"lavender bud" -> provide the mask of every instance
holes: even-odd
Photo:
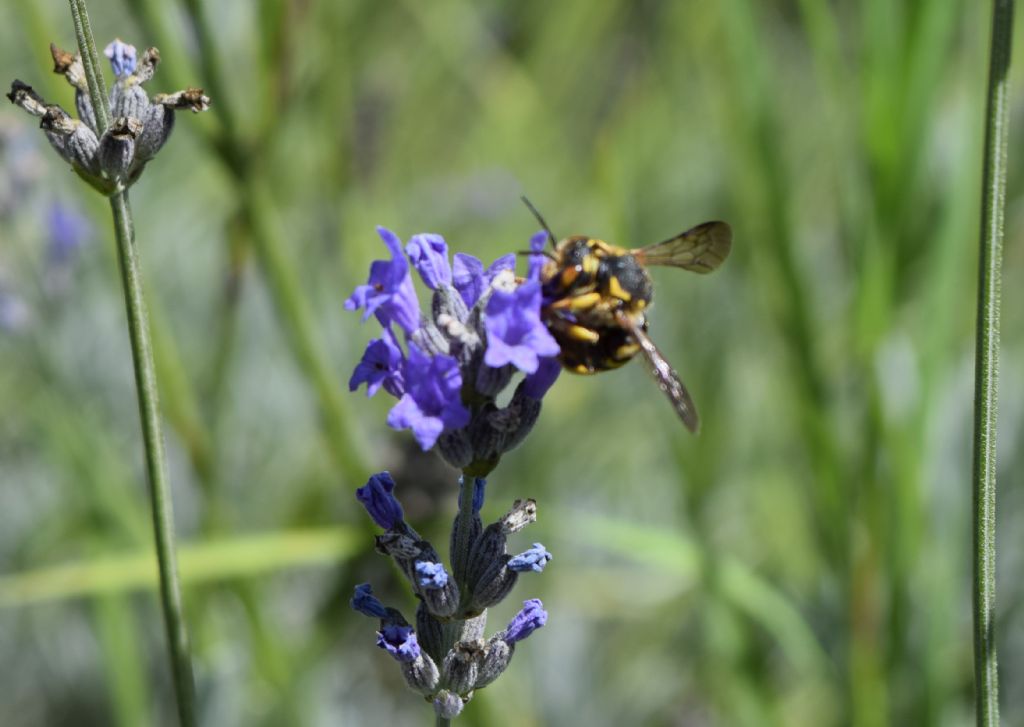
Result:
[[[395,660],[405,663],[413,662],[422,656],[416,635],[411,626],[401,621],[393,619],[382,619],[380,629],[377,636],[377,645],[388,652]]]
[[[376,551],[394,558],[399,562],[407,561],[411,564],[423,551],[419,540],[415,533],[395,530],[380,535],[375,538]]]
[[[442,355],[448,355],[450,352],[450,347],[447,339],[432,321],[422,320],[420,327],[413,331],[410,337],[413,343],[421,350],[425,353],[431,356]]]
[[[514,365],[506,365],[495,368],[487,365],[482,365],[478,368],[475,384],[476,391],[483,396],[490,398],[496,397],[509,383],[516,370]]]
[[[505,641],[511,645],[526,638],[539,628],[543,627],[546,623],[548,615],[539,599],[530,599],[523,602],[523,608],[513,618],[501,637]]]
[[[144,114],[141,118],[143,122],[143,132],[136,141],[136,157],[141,163],[153,158],[166,142],[169,137],[174,125],[174,111],[160,104],[152,104],[145,109]]]
[[[416,659],[410,662],[401,662],[402,673],[409,687],[415,691],[428,696],[434,693],[440,680],[440,673],[433,659],[427,653],[421,653]]]
[[[417,583],[420,588],[427,590],[434,590],[442,588],[448,583],[449,577],[442,564],[433,562],[420,561],[415,563],[415,571],[417,579]]]
[[[492,403],[486,403],[471,421],[467,431],[474,455],[474,460],[489,460],[501,455],[504,434],[493,426],[491,422],[491,416],[499,410]]]
[[[122,83],[114,84],[111,94],[111,115],[116,118],[122,116],[140,120],[144,119],[150,105],[150,101],[144,89],[138,84],[127,85]]]
[[[510,427],[506,434],[503,445],[505,452],[512,450],[520,444],[530,432],[538,419],[541,411],[542,405],[540,399],[533,398],[527,393],[529,376],[517,388],[512,400],[506,410],[516,412],[515,424]]]
[[[416,615],[416,630],[421,648],[435,660],[440,661],[444,655],[445,633],[445,625],[431,614],[425,604],[421,601],[417,608]]]
[[[461,322],[465,322],[469,315],[469,311],[463,299],[456,289],[450,285],[442,285],[436,289],[432,297],[432,318],[436,320],[440,316],[446,314]]]
[[[507,597],[515,585],[518,579],[518,573],[509,569],[504,565],[494,564],[492,568],[485,571],[473,588],[470,608],[472,612],[482,611],[499,603]],[[509,557],[505,555],[503,559]]]
[[[363,504],[371,518],[381,527],[387,530],[393,529],[397,524],[403,521],[404,514],[400,504],[392,493],[395,487],[395,483],[389,472],[385,471],[370,477],[365,486],[356,490],[356,497]]]
[[[488,642],[483,660],[479,668],[475,688],[482,688],[490,684],[507,669],[514,652],[514,646],[503,640],[500,635],[493,638]]]
[[[99,149],[99,161],[102,172],[108,179],[121,182],[126,178],[126,174],[132,162],[134,155],[135,140],[142,131],[142,124],[138,119],[126,117],[120,117],[115,119],[101,139]]]
[[[454,615],[459,605],[459,590],[454,580],[448,579],[445,585],[439,588],[424,588],[414,584],[414,590],[422,599],[428,610],[437,617],[446,618]]]
[[[473,451],[466,428],[444,431],[439,437],[435,445],[438,452],[449,465],[457,469],[463,469],[473,461]]]
[[[370,617],[379,618],[385,618],[387,615],[387,611],[383,604],[372,593],[372,589],[369,583],[366,583],[356,586],[354,595],[350,601],[351,607],[358,612]]]
[[[480,665],[484,657],[485,641],[479,640],[457,642],[445,657],[441,668],[444,676],[444,682],[448,688],[464,697],[470,694],[474,688]]]
[[[464,704],[462,699],[457,695],[447,690],[441,690],[435,696],[433,704],[436,713],[440,718],[451,720],[458,716],[462,711]]]
[[[46,133],[52,144],[65,160],[89,176],[99,177],[99,163],[98,159],[99,141],[92,129],[85,124],[71,117],[58,106],[52,105],[47,107],[40,126]]]
[[[450,541],[450,550],[453,572],[458,582],[465,582],[467,569],[470,562],[471,553],[483,529],[482,523],[479,513],[483,505],[486,480],[476,476],[473,480],[472,507],[472,519],[467,525],[469,529],[469,536],[461,540],[456,536],[463,528],[461,523],[462,513],[457,513],[453,523]],[[460,501],[463,494],[463,490],[466,486],[466,476],[461,476],[460,481]]]

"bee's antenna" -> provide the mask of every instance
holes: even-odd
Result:
[[[557,247],[557,239],[554,235],[544,219],[540,213],[524,194],[521,199],[538,221],[546,232],[553,248]]]

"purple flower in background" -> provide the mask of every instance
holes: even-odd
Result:
[[[377,645],[385,650],[398,661],[409,663],[413,662],[419,657],[421,652],[416,635],[411,626],[405,624],[392,623],[383,625],[378,634]]]
[[[88,219],[73,207],[55,201],[49,208],[46,217],[46,222],[49,238],[47,250],[47,258],[51,264],[62,265],[69,263],[82,246],[89,240],[92,234],[92,228]]]
[[[403,367],[405,359],[390,328],[385,328],[381,338],[372,340],[368,345],[360,362],[356,367],[349,381],[349,391],[354,391],[363,383],[367,383],[367,396],[371,397],[382,387],[389,393],[399,399],[405,392],[404,384]]]
[[[473,307],[500,271],[514,269],[516,255],[512,253],[498,258],[485,270],[481,261],[474,256],[458,252],[454,257],[453,268],[453,284],[460,294],[468,307]]]
[[[0,283],[0,332],[15,333],[25,329],[31,321],[32,315],[29,307],[21,297]]]
[[[527,374],[533,374],[538,370],[540,358],[556,356],[560,350],[558,344],[540,319],[541,289],[539,281],[529,280],[511,292],[495,290],[486,307],[487,350],[484,359],[486,365],[497,368],[510,363]]]
[[[536,630],[546,624],[548,614],[543,609],[543,605],[540,599],[530,599],[523,602],[523,608],[515,615],[505,631],[504,640],[511,645],[526,638]]]
[[[385,471],[372,476],[364,486],[356,490],[356,497],[364,506],[368,513],[375,523],[386,530],[390,530],[403,521],[404,514],[401,506],[393,494],[395,483],[389,472]]]
[[[469,423],[470,414],[461,401],[462,379],[456,359],[446,355],[429,356],[410,343],[409,354],[404,370],[406,392],[389,413],[387,420],[388,425],[395,429],[412,429],[415,437],[424,451],[430,449],[445,429],[458,429]]]
[[[347,310],[365,309],[363,316],[364,322],[373,313],[384,328],[394,321],[408,334],[417,329],[420,323],[419,305],[409,271],[409,264],[403,255],[401,241],[394,233],[379,225],[376,230],[393,256],[391,260],[379,260],[372,263],[367,284],[358,286],[344,305]]]
[[[130,75],[135,71],[137,63],[137,52],[135,47],[131,45],[123,43],[120,39],[116,39],[108,44],[104,50],[104,54],[110,61],[113,72],[119,79]]]
[[[436,234],[423,233],[414,235],[406,246],[405,250],[406,254],[428,288],[435,290],[444,285],[452,285],[452,271],[448,258],[448,248],[443,238]]]

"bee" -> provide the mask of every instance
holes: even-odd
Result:
[[[588,375],[620,367],[641,353],[648,369],[687,429],[696,433],[699,423],[695,405],[680,377],[648,335],[647,310],[653,300],[653,285],[646,266],[671,266],[702,274],[716,270],[730,253],[733,232],[727,222],[706,222],[659,243],[636,249],[617,247],[602,240],[582,235],[574,235],[557,241],[538,211],[524,198],[526,204],[548,234],[553,249],[544,253],[548,258],[541,271],[543,302],[540,316],[561,348],[560,361],[564,368],[574,373]]]

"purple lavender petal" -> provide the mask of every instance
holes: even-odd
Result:
[[[363,383],[367,383],[367,396],[372,397],[382,386],[389,393],[399,399],[404,393],[404,376],[403,372],[404,356],[389,328],[385,328],[383,338],[373,340],[369,343],[360,362],[356,367],[349,381],[349,390],[354,391]]]
[[[543,571],[546,565],[553,557],[544,547],[541,543],[534,543],[530,549],[513,557],[508,561],[507,566],[510,570],[517,572],[524,572],[528,570],[539,573]]]
[[[533,254],[529,255],[527,279],[539,281],[542,270],[547,259],[543,252],[548,242],[549,238],[548,233],[543,230],[533,235],[530,239],[529,248]]]
[[[484,359],[485,364],[496,368],[510,363],[527,374],[533,374],[538,370],[540,357],[553,357],[560,352],[559,346],[540,319],[541,291],[539,282],[531,280],[522,284],[513,292],[495,290],[487,304],[485,326],[488,338],[487,350]]]
[[[375,315],[382,326],[387,327],[392,321],[408,333],[418,329],[420,320],[420,309],[409,271],[409,265],[402,252],[400,239],[391,231],[379,226],[376,230],[393,256],[391,260],[379,260],[372,263],[367,284],[358,286],[344,304],[347,310],[364,309],[363,320],[367,320],[371,314]]]
[[[372,589],[369,583],[366,583],[356,586],[354,595],[350,601],[351,607],[358,612],[370,617],[379,618],[385,618],[387,615],[387,611],[383,604],[372,593]]]
[[[366,485],[356,490],[356,497],[364,506],[370,516],[378,525],[386,530],[391,529],[403,521],[404,514],[401,506],[393,494],[395,484],[389,472],[385,471],[371,476]]]
[[[108,44],[104,50],[104,54],[110,61],[115,76],[119,78],[125,77],[132,74],[136,68],[137,60],[137,52],[135,47],[129,44],[125,44],[120,39],[116,39]]]
[[[537,370],[525,378],[523,384],[525,395],[535,400],[541,399],[557,379],[562,370],[561,363],[554,357],[540,358]]]
[[[452,269],[448,259],[448,247],[441,235],[426,233],[413,236],[405,249],[406,254],[421,277],[423,281],[430,289],[435,290],[442,286],[452,284]]]
[[[456,359],[446,355],[427,356],[414,345],[409,344],[409,353],[404,369],[406,392],[402,398],[389,413],[387,420],[388,425],[396,429],[412,429],[415,437],[424,451],[430,449],[444,429],[457,429],[468,424],[470,416],[461,399],[462,380]]]
[[[46,220],[49,236],[49,242],[47,250],[48,263],[55,265],[64,265],[70,262],[73,257],[92,235],[92,229],[88,219],[73,207],[60,203],[53,203],[47,212]]]
[[[468,307],[472,308],[481,296],[486,286],[484,278],[484,270],[483,263],[477,258],[471,255],[462,253],[455,253],[453,260],[453,285],[460,294]]]
[[[546,624],[548,614],[543,609],[543,605],[540,599],[530,599],[523,602],[524,607],[515,615],[505,631],[504,640],[511,645],[528,637],[532,632]]]
[[[409,663],[414,661],[420,656],[421,652],[416,635],[411,626],[393,623],[383,625],[378,634],[377,645],[387,651],[398,661]]]
[[[448,583],[448,575],[444,567],[441,563],[435,563],[424,561],[415,562],[415,571],[417,575],[419,586],[424,589],[435,590],[442,588]]]

